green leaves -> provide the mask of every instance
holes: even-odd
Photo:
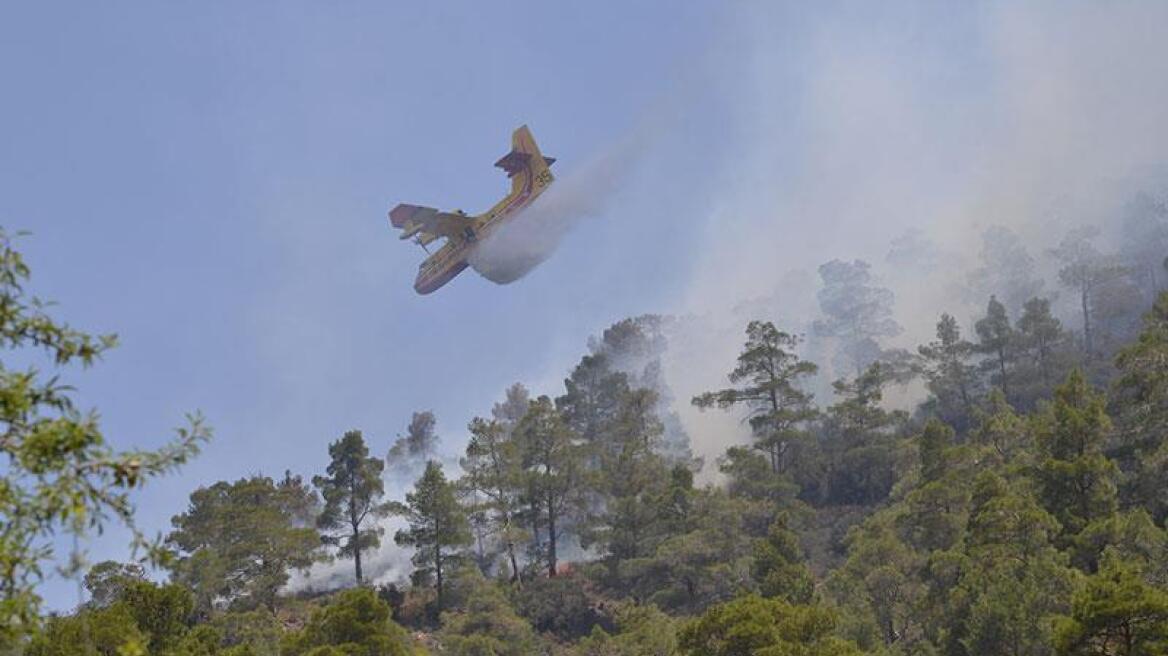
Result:
[[[976,368],[970,361],[974,353],[974,345],[963,339],[956,319],[947,313],[942,315],[936,327],[937,340],[918,348],[929,391],[935,396],[942,419],[952,424],[967,426],[973,412],[973,400],[979,384],[976,374]]]
[[[337,593],[324,607],[313,612],[309,620],[302,630],[286,637],[279,652],[285,656],[336,654],[355,654],[363,656],[411,656],[410,635],[390,619],[390,607],[368,588],[360,587]]]
[[[1056,389],[1054,402],[1034,419],[1034,430],[1040,450],[1045,457],[1038,466],[1035,476],[1039,485],[1039,495],[1045,506],[1061,523],[1066,534],[1076,534],[1093,520],[1114,512],[1117,504],[1116,493],[1117,467],[1102,454],[1111,426],[1103,397],[1090,388],[1080,370],[1074,370],[1063,385]]]
[[[467,597],[464,609],[458,612],[447,612],[442,615],[442,626],[438,634],[444,654],[448,653],[454,656],[525,656],[538,652],[539,641],[530,624],[518,616],[496,583],[486,580],[476,571],[466,570],[457,582]]]
[[[1139,567],[1121,558],[1113,551],[1105,556],[1103,565],[1098,573],[1088,578],[1085,583],[1073,596],[1072,612],[1057,622],[1055,644],[1060,655],[1136,656],[1162,654],[1168,649],[1168,593],[1163,588],[1150,585],[1143,577]]]
[[[679,637],[681,654],[696,656],[736,656],[749,654],[763,656],[859,656],[861,652],[854,644],[832,636],[837,621],[833,612],[817,606],[795,605],[778,600],[749,595],[713,607],[683,628]]]
[[[119,451],[110,446],[100,428],[96,412],[77,411],[71,388],[60,382],[57,373],[46,378],[36,367],[20,371],[8,369],[4,362],[44,359],[55,372],[70,364],[91,365],[117,342],[113,335],[90,336],[55,319],[46,312],[50,305],[25,293],[30,271],[9,235],[0,229],[0,390],[0,451],[8,467],[0,474],[0,596],[0,645],[31,627],[39,599],[36,588],[42,577],[44,563],[55,557],[51,543],[57,531],[100,531],[106,522],[114,519],[131,529],[132,541],[154,563],[166,558],[158,540],[149,540],[135,527],[130,492],[156,476],[171,472],[196,454],[211,434],[200,414],[190,415],[175,439],[157,450]]]
[[[798,542],[798,535],[788,527],[788,517],[783,513],[773,523],[766,538],[757,542],[754,548],[752,573],[759,586],[760,593],[765,597],[778,598],[796,604],[809,603],[814,597],[814,580],[804,561],[802,550]]]
[[[276,593],[287,582],[290,569],[304,569],[324,558],[319,535],[311,523],[318,500],[313,492],[297,477],[287,476],[278,484],[269,477],[257,476],[241,479],[233,483],[220,482],[191,493],[188,511],[171,519],[175,530],[166,538],[169,544],[183,554],[171,567],[174,578],[190,586],[196,591],[202,610],[207,611],[215,600],[245,607],[274,606]]]

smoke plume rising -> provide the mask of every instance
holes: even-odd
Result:
[[[816,401],[831,404],[826,381],[848,373],[831,370],[831,344],[815,335],[817,266],[834,258],[867,260],[879,284],[895,292],[895,318],[905,331],[882,346],[910,348],[930,339],[940,312],[953,313],[968,338],[991,293],[1004,294],[1008,290],[971,287],[984,231],[998,225],[1019,236],[1066,327],[1076,327],[1073,294],[1058,292],[1057,263],[1048,253],[1070,229],[1090,223],[1102,227],[1101,249],[1116,244],[1124,206],[1140,189],[1164,197],[1168,132],[1161,118],[1168,109],[1168,43],[1157,34],[1168,19],[1168,6],[1161,4],[1042,3],[1021,5],[1002,2],[954,9],[899,3],[814,9],[779,3],[744,4],[727,37],[748,50],[737,69],[722,69],[735,79],[724,101],[742,138],[734,140],[733,177],[711,197],[693,198],[690,206],[710,208],[684,223],[705,228],[684,290],[670,311],[698,319],[671,350],[665,371],[696,453],[712,461],[730,442],[748,440],[748,431],[734,419],[689,407],[690,394],[724,387],[749,319],[772,320],[779,328],[807,336],[803,354],[823,366]]]

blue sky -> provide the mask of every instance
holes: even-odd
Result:
[[[197,485],[254,473],[317,473],[327,465],[327,444],[349,428],[363,429],[374,453],[383,454],[416,409],[435,410],[448,456],[461,449],[467,419],[488,409],[515,380],[552,395],[593,334],[619,318],[651,311],[730,316],[716,339],[688,343],[676,396],[720,385],[740,341],[742,317],[729,312],[742,298],[776,298],[771,318],[795,330],[812,317],[815,265],[834,257],[868,257],[896,290],[905,339],[926,334],[936,319],[913,310],[958,309],[937,274],[879,269],[889,241],[907,228],[922,228],[947,254],[969,253],[976,229],[1006,222],[1025,235],[1050,236],[1049,202],[1164,162],[1163,108],[1168,98],[1162,5],[883,3],[692,2],[497,2],[9,3],[0,8],[0,224],[34,233],[21,243],[34,269],[34,288],[78,328],[119,333],[123,344],[93,370],[67,373],[83,406],[99,408],[111,442],[121,447],[158,445],[187,411],[202,410],[217,434],[202,456],[178,474],[154,483],[139,499],[141,524],[162,531]],[[504,193],[508,181],[490,164],[507,151],[513,127],[529,124],[563,184],[594,184],[578,172],[597,162],[618,174],[619,184],[596,184],[608,201],[575,227],[552,258],[516,284],[498,287],[469,271],[432,296],[417,297],[411,287],[422,253],[390,231],[385,212],[399,201],[480,212]],[[691,435],[716,453],[736,428],[730,423],[691,425]],[[120,534],[90,543],[93,558],[125,557]],[[72,586],[55,581],[44,589],[56,608],[77,601]]]

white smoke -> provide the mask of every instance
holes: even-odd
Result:
[[[816,341],[808,326],[816,316],[817,265],[834,258],[867,260],[880,282],[896,293],[895,313],[905,333],[883,345],[909,348],[930,339],[940,312],[957,315],[967,338],[987,299],[959,294],[976,262],[983,229],[1005,225],[1022,237],[1053,293],[1059,291],[1048,251],[1068,229],[1085,223],[1116,224],[1121,204],[1140,188],[1164,194],[1168,153],[1168,45],[1159,28],[1168,22],[1168,5],[1161,3],[1001,3],[967,6],[955,16],[952,7],[899,3],[817,6],[768,3],[733,5],[737,16],[723,42],[741,48],[740,66],[721,70],[733,80],[723,101],[734,116],[734,143],[733,175],[711,195],[701,189],[679,204],[708,209],[684,222],[699,233],[702,248],[678,260],[693,262],[685,290],[669,311],[700,318],[671,351],[665,370],[695,452],[710,462],[731,443],[748,439],[748,430],[726,412],[696,412],[689,404],[690,394],[725,387],[749,319],[771,320],[781,329],[809,336],[803,355],[823,365],[830,380],[828,344]],[[1063,307],[1066,326],[1075,328],[1073,308]],[[825,405],[833,400],[822,392],[816,400]]]
[[[396,545],[393,538],[394,532],[407,526],[402,518],[394,517],[382,519],[377,523],[384,529],[379,548],[362,552],[362,563],[363,577],[369,584],[378,585],[405,582],[413,570],[410,550]],[[322,592],[351,587],[355,580],[354,560],[348,558],[334,558],[328,561],[317,563],[305,571],[293,571],[288,582],[281,591],[285,594],[293,594],[301,592]]]
[[[635,163],[637,154],[644,143],[644,134],[640,133],[637,138],[630,138],[609,147],[594,156],[586,163],[558,178],[528,207],[502,225],[473,249],[468,261],[472,268],[482,276],[498,284],[508,284],[521,278],[552,255],[565,235],[582,220],[599,215],[615,202],[621,182]]]

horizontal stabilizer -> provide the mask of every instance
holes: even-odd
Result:
[[[435,208],[426,207],[408,204],[399,204],[389,212],[389,216],[392,226],[401,229],[406,228],[410,223],[419,224],[427,218],[437,213]]]
[[[472,219],[463,213],[454,213],[438,211],[434,208],[399,203],[389,214],[391,224],[402,231],[400,239],[404,240],[418,235],[419,241],[423,245],[431,242],[440,237],[455,238],[462,238],[468,226],[472,223]]]
[[[522,126],[515,130],[512,136],[512,149],[495,163],[494,166],[504,169],[511,178],[526,170],[532,170],[533,175],[541,170],[545,169],[555,162],[555,158],[542,156],[537,145],[527,126]]]
[[[498,160],[493,166],[504,169],[508,173],[508,177],[512,177],[523,170],[527,166],[531,159],[531,154],[513,150]],[[544,163],[547,167],[554,163],[557,159],[550,157],[541,157]]]
[[[524,170],[530,160],[531,155],[517,151],[512,150],[496,162],[493,166],[504,169],[507,173],[509,178]]]

